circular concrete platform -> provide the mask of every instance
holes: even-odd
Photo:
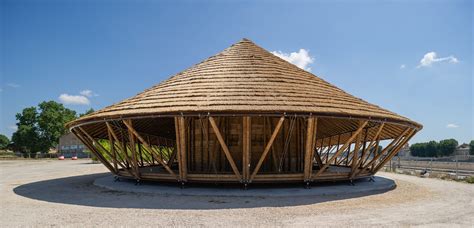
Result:
[[[313,184],[310,189],[306,189],[302,185],[281,185],[277,186],[273,185],[269,186],[263,185],[250,185],[246,191],[236,186],[230,186],[222,185],[218,186],[206,185],[187,185],[184,189],[180,188],[178,184],[174,185],[157,183],[158,182],[145,182],[140,185],[135,185],[135,182],[131,180],[123,180],[115,182],[113,176],[109,175],[95,180],[93,184],[99,187],[114,191],[137,193],[143,193],[165,195],[194,196],[211,196],[234,197],[273,197],[306,196],[324,196],[362,194],[382,192],[394,189],[396,185],[394,181],[385,177],[375,176],[374,182],[364,179],[354,181],[354,185],[350,185],[349,182],[344,182]]]

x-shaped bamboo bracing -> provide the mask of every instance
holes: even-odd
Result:
[[[227,159],[230,164],[232,169],[236,176],[238,180],[242,180],[242,178],[238,169],[235,163],[227,146],[222,136],[218,127],[217,126],[213,117],[209,117],[209,122],[210,122],[214,132],[222,148]]]
[[[258,172],[270,149],[275,139],[278,134],[285,119],[285,118],[286,117],[282,116],[279,121],[275,127],[275,128],[270,139],[267,143],[263,152],[255,168],[250,177],[249,181],[251,182],[254,178]]]
[[[152,149],[148,143],[134,130],[130,120],[124,120],[123,122],[128,129],[130,133],[130,137],[132,145],[130,146],[133,148],[135,147],[134,139],[133,135],[134,136],[144,145],[147,150],[151,152],[153,150]],[[179,179],[177,175],[170,169],[168,165],[164,163],[164,162],[161,158],[157,157],[156,160],[173,176],[177,179]],[[134,148],[131,153],[135,154],[135,161],[136,163],[136,155],[134,152]]]
[[[379,127],[376,133],[372,139],[371,143],[369,143],[369,146],[364,150],[363,154],[366,154],[368,149],[369,152],[371,147],[376,146],[376,150],[378,150],[378,147],[380,139],[380,133],[382,132],[384,125],[384,123],[382,123]],[[357,166],[362,168],[357,170],[351,174],[350,179],[355,178],[353,177],[357,175],[364,169],[362,165],[366,162],[364,156],[362,156]],[[368,153],[367,158],[371,155],[369,154]]]
[[[73,129],[73,131],[78,138],[90,149],[101,162],[110,171],[115,174],[117,174],[117,172],[104,157],[100,153],[93,145],[94,144],[85,138],[83,136],[79,131],[74,131]]]
[[[109,155],[111,157],[112,157],[111,153],[98,142],[84,130],[80,127],[77,128],[92,142],[91,147],[97,150],[98,152],[97,147],[98,147],[103,151]],[[119,165],[131,175],[135,177],[135,178],[139,178],[139,174],[136,172],[132,172],[124,165],[116,160],[117,164]],[[134,171],[136,170],[135,168]],[[117,171],[118,173],[118,170]]]
[[[382,161],[379,164],[374,170],[373,173],[375,173],[378,171],[389,161],[397,154],[399,149],[408,142],[409,139],[416,133],[416,129],[411,129],[411,130],[400,143],[396,146],[394,150],[392,150],[390,154]]]
[[[372,148],[375,146],[376,146],[378,150],[378,146],[380,141],[380,135],[385,125],[385,123],[381,123],[376,133],[372,139],[372,140],[369,144],[369,146],[365,149],[364,153],[366,156],[366,158],[362,158],[360,163],[359,166],[363,165],[367,160],[373,150]],[[370,153],[367,153],[368,152]]]
[[[367,164],[362,168],[363,170],[365,169],[376,162],[382,155],[393,147],[393,146],[399,142],[402,137],[411,129],[407,128],[406,130],[395,139],[390,142],[381,152],[374,156],[374,158]],[[372,173],[374,173],[373,171]]]
[[[328,167],[332,161],[344,151],[361,132],[368,123],[368,121],[365,121],[360,123],[359,127],[355,132],[346,142],[331,158],[324,166],[320,168],[316,174],[314,175],[314,179],[315,178],[322,174]]]
[[[121,153],[125,159],[125,160],[127,163],[128,164],[132,164],[132,163],[129,157],[128,158],[127,147],[124,147],[124,145],[120,143],[125,143],[118,138],[113,129],[111,125],[107,122],[106,121],[107,130],[108,128],[108,133],[111,134],[113,139],[117,142],[117,146],[122,153]]]

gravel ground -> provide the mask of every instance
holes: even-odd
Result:
[[[319,225],[333,226],[447,226],[474,227],[474,185],[433,179],[424,179],[412,176],[384,173],[379,175],[394,179],[398,186],[395,190],[378,193],[322,197],[221,197],[156,195],[144,193],[128,193],[112,191],[97,187],[91,184],[96,178],[105,176],[106,169],[101,164],[92,164],[86,160],[72,161],[41,160],[37,161],[0,161],[0,227],[33,226],[69,226],[73,227],[112,226],[259,226],[291,226],[298,225],[315,226]]]

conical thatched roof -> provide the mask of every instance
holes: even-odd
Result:
[[[270,53],[247,39],[243,39],[220,53],[142,92],[133,97],[112,105],[80,119],[74,122],[80,122],[97,119],[108,119],[126,117],[166,114],[195,113],[273,113],[311,113],[317,115],[344,117],[359,117],[379,119],[411,124],[420,125],[406,118],[367,102],[351,95],[310,73]]]

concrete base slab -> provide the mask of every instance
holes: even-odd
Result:
[[[373,182],[365,179],[354,181],[354,185],[350,185],[349,182],[323,183],[313,184],[310,189],[305,189],[303,183],[300,185],[250,185],[248,189],[244,190],[236,186],[220,185],[221,186],[203,185],[188,185],[183,189],[179,187],[178,183],[175,185],[152,182],[143,182],[139,185],[135,185],[135,181],[129,180],[114,181],[113,175],[109,175],[95,180],[93,184],[99,187],[114,191],[124,192],[141,193],[164,195],[193,196],[234,197],[283,197],[306,196],[324,196],[347,195],[375,192],[381,192],[391,190],[397,186],[394,180],[383,177],[375,176]]]

